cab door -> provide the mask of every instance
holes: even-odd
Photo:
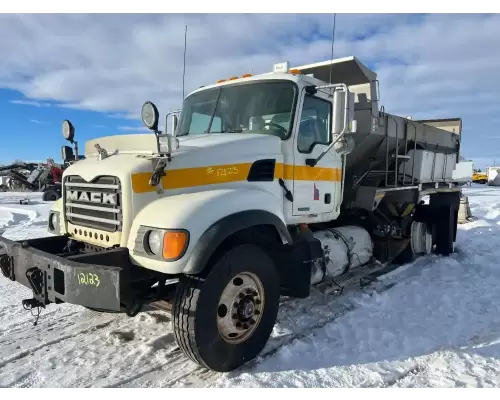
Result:
[[[332,141],[332,116],[333,112],[332,101],[328,94],[319,92],[313,95],[304,91],[304,97],[297,132],[294,139],[293,204],[293,216],[330,213],[337,211],[341,198],[340,194],[342,177],[342,161],[340,156],[332,149],[313,167],[306,165],[306,159],[317,159]]]

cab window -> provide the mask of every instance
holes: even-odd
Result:
[[[304,153],[310,153],[316,144],[328,145],[331,141],[331,121],[332,107],[331,102],[310,95],[306,95],[304,101],[298,135],[298,151]]]

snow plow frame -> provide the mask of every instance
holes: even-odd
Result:
[[[139,308],[135,297],[134,283],[147,281],[155,274],[129,263],[129,249],[120,247],[85,253],[80,250],[67,251],[73,249],[82,248],[84,243],[71,240],[65,235],[61,235],[29,240],[15,241],[0,237],[0,268],[4,277],[19,283],[33,291],[33,299],[25,300],[33,307],[44,307],[52,302],[57,304],[65,302],[90,308],[112,311],[123,311],[125,306],[126,314],[134,314],[133,310]]]

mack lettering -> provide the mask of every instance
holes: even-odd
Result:
[[[116,205],[117,203],[117,195],[114,193],[89,192],[87,191],[78,191],[68,191],[66,197],[67,200],[69,200],[85,202],[101,204],[105,204]]]

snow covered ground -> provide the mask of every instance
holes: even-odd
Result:
[[[352,387],[423,386],[427,387],[500,386],[500,244],[500,188],[476,185],[466,190],[476,222],[459,226],[457,252],[449,258],[427,256],[390,273],[363,290],[353,287],[337,297],[315,291],[309,300],[284,301],[272,337],[260,357],[237,371],[227,374],[219,374],[203,370],[185,358],[174,343],[170,314],[154,310],[146,311],[132,319],[122,315],[101,314],[73,305],[50,306],[42,312],[37,326],[32,326],[35,318],[21,307],[21,300],[29,297],[30,292],[0,276],[0,387],[146,386],[151,387],[191,386],[242,387]],[[20,194],[0,193],[0,233],[13,240],[46,235],[45,227],[50,203],[42,203],[40,194],[29,194],[31,205],[19,205]]]

